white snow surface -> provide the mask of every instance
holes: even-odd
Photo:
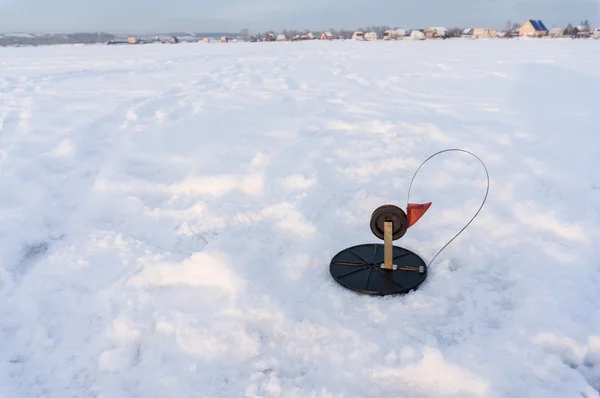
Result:
[[[68,47],[0,48],[0,398],[238,397],[334,398],[345,397],[586,397],[600,397],[600,114],[596,106],[600,83],[600,41],[476,41],[438,41],[254,43]],[[379,241],[369,231],[369,217],[376,207],[390,202],[405,208],[408,184],[419,163],[436,151],[451,147],[472,150],[488,165],[491,177],[490,197],[478,219],[432,264],[426,283],[406,296],[369,297],[343,289],[329,276],[329,259],[346,247]],[[431,160],[416,178],[411,202],[434,202],[427,214],[396,243],[415,251],[429,261],[475,212],[485,192],[485,175],[479,163],[465,154],[447,153]]]

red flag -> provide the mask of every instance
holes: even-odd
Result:
[[[407,212],[408,228],[415,224],[425,213],[429,208],[433,202],[421,204],[415,204],[409,203],[407,208]]]

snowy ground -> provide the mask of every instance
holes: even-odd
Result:
[[[566,40],[264,43],[0,48],[0,398],[226,397],[346,398],[353,397],[557,397],[600,397],[600,112],[600,42]],[[492,179],[489,202],[473,225],[434,262],[425,285],[407,296],[379,298],[361,296],[340,288],[329,276],[328,260],[347,246],[377,241],[368,228],[369,216],[376,207],[389,202],[405,207],[407,185],[418,164],[433,152],[450,147],[471,149],[487,163]],[[472,216],[484,194],[484,174],[476,160],[462,154],[447,154],[430,161],[414,183],[414,202],[434,201],[428,213],[399,243],[429,259]]]

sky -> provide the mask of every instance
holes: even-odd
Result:
[[[0,32],[68,33],[102,31],[116,33],[207,32],[238,32],[243,28],[248,28],[251,32],[262,32],[266,30],[303,29],[317,30],[332,28],[356,29],[369,26],[384,25],[407,28],[423,28],[429,26],[503,28],[507,20],[521,23],[528,19],[542,19],[548,27],[563,26],[570,22],[575,25],[587,18],[593,27],[600,25],[600,0],[358,0],[220,0],[216,1],[194,0],[0,0]]]

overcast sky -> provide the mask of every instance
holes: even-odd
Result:
[[[418,28],[429,26],[503,28],[507,20],[522,22],[530,18],[543,20],[549,28],[553,26],[563,26],[570,22],[576,24],[587,18],[593,26],[599,25],[600,0],[254,0],[15,0],[0,0],[0,32],[15,32],[19,31],[44,32],[104,31],[122,33],[156,33],[172,31],[215,32],[236,32],[243,28],[249,28],[251,32],[268,30],[345,28],[354,29],[371,25],[389,25],[393,27]]]

